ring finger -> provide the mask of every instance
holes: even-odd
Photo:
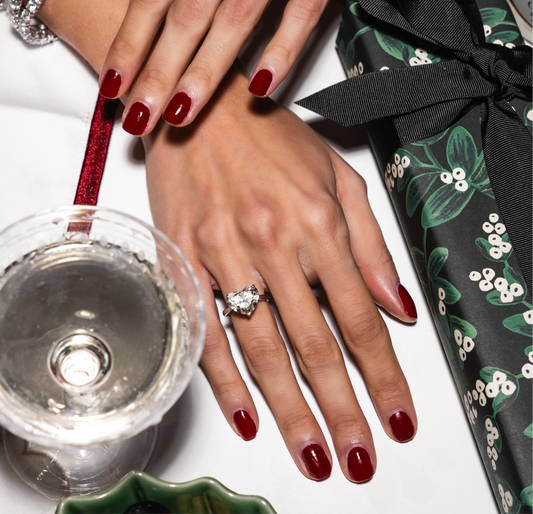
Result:
[[[331,472],[331,455],[322,432],[303,396],[293,371],[285,344],[279,333],[273,314],[266,302],[259,302],[251,317],[231,312],[230,316],[250,371],[258,383],[271,408],[287,447],[300,471],[309,478],[317,480],[327,478]],[[215,278],[225,293],[231,292],[235,287],[259,282],[258,277],[247,273],[229,272]]]

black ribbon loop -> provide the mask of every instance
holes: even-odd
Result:
[[[433,136],[459,120],[464,114],[475,106],[481,106],[481,129],[485,161],[495,198],[528,289],[532,292],[533,244],[533,183],[531,170],[533,158],[531,135],[508,102],[515,98],[531,101],[533,83],[532,49],[523,45],[512,48],[486,43],[480,13],[474,0],[360,0],[359,5],[366,13],[380,22],[389,24],[437,47],[436,52],[452,59],[426,65],[368,73],[352,78],[318,92],[295,103],[344,126],[350,126],[381,118],[390,118],[397,133],[399,143],[403,145]]]

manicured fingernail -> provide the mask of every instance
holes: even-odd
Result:
[[[316,480],[321,480],[330,476],[331,472],[331,464],[322,447],[317,444],[311,444],[304,448],[302,452],[302,456],[309,474]]]
[[[403,411],[400,411],[390,416],[389,421],[393,434],[397,441],[402,442],[406,442],[410,440],[414,437],[415,433],[414,426],[409,416]]]
[[[262,69],[255,75],[252,81],[249,86],[249,92],[256,96],[260,97],[265,96],[270,86],[273,77],[272,73],[268,70]]]
[[[412,298],[406,289],[403,285],[399,284],[397,290],[398,296],[402,304],[404,311],[407,315],[413,319],[417,319],[417,312],[415,304]]]
[[[243,410],[237,410],[233,415],[233,419],[236,426],[243,439],[247,441],[252,439],[256,436],[257,432],[256,424],[253,419],[247,411]]]
[[[123,129],[127,132],[135,136],[138,136],[144,133],[150,117],[150,112],[149,108],[140,102],[135,102],[131,107],[123,123]]]
[[[191,105],[191,98],[187,94],[183,92],[179,92],[171,99],[165,110],[163,114],[163,119],[168,123],[172,125],[177,125],[181,124],[187,115],[190,109]]]
[[[117,95],[120,88],[122,82],[122,78],[119,72],[113,69],[109,69],[106,73],[100,87],[100,94],[107,98],[115,98]]]
[[[367,451],[361,447],[355,447],[350,450],[347,459],[347,465],[350,476],[354,482],[364,482],[370,480],[374,473],[370,457]]]

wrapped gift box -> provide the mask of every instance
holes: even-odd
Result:
[[[359,77],[323,91],[297,103],[346,125],[352,124],[357,117],[381,117],[367,123],[368,135],[394,205],[458,388],[500,510],[505,513],[531,512],[533,488],[532,454],[533,356],[533,311],[528,274],[527,231],[531,234],[531,217],[520,215],[511,238],[495,194],[498,177],[487,172],[487,151],[484,146],[483,125],[489,122],[482,101],[472,103],[444,127],[433,126],[432,111],[455,99],[446,97],[450,78],[446,69],[457,65],[450,53],[417,33],[402,30],[402,17],[419,28],[428,18],[441,16],[442,40],[454,23],[453,18],[442,16],[433,0],[425,3],[426,14],[418,12],[423,2],[402,0],[374,0],[374,5],[385,4],[380,19],[364,10],[365,1],[347,0],[337,41],[338,50],[348,77]],[[485,40],[483,48],[501,47],[503,58],[512,59],[506,52],[523,44],[509,7],[504,0],[478,0],[475,14],[471,2],[460,2],[466,17],[481,16]],[[415,112],[402,119],[395,116],[395,95],[402,96],[405,104],[420,96],[433,94],[424,77],[433,67],[445,83],[436,94],[436,105]],[[530,89],[528,98],[507,98],[521,123],[527,127],[525,144],[530,146],[533,114]],[[527,179],[512,202],[521,203],[522,212],[533,209]],[[377,72],[391,74],[395,80],[384,85],[376,81]],[[526,237],[526,249],[519,262],[516,242],[522,242]],[[516,148],[511,144],[509,156],[522,151],[523,130]],[[432,135],[405,143],[419,130]],[[358,81],[363,84],[363,92],[354,93],[351,86]],[[379,113],[369,116],[365,111],[370,104]],[[527,162],[526,176],[531,183],[531,161]],[[508,132],[507,127],[500,127],[503,138]],[[506,213],[506,222],[515,215]],[[451,36],[449,46],[455,46]]]

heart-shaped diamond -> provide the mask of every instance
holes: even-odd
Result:
[[[226,298],[228,306],[235,312],[241,314],[249,316],[252,314],[259,300],[259,294],[255,285],[250,285],[239,291],[235,291],[228,294]]]

